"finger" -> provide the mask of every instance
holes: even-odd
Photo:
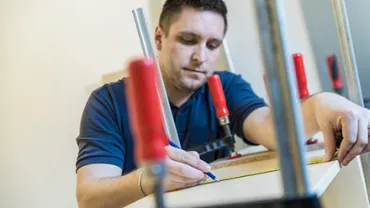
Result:
[[[360,154],[366,153],[370,152],[370,144],[369,139],[370,141],[370,135],[368,135],[368,139],[368,143],[365,147]],[[370,130],[368,130],[368,134],[370,133]]]
[[[200,159],[200,156],[198,152],[194,151],[189,151],[188,153],[190,154],[198,159]]]
[[[358,130],[357,141],[349,151],[345,157],[343,161],[343,164],[344,166],[348,165],[350,161],[352,161],[355,157],[361,153],[368,143],[368,127],[367,129],[368,124],[367,119],[363,117],[362,116],[359,120],[358,125]]]
[[[200,181],[196,182],[186,184],[186,186],[187,188],[195,186],[200,184],[202,182]]]
[[[322,131],[323,135],[325,139],[324,138],[325,155],[323,161],[326,162],[330,161],[333,157],[335,153],[336,149],[336,143],[334,134],[333,129],[332,127],[328,126],[322,129]]]
[[[368,127],[367,125],[368,131],[367,130],[368,134],[368,143],[361,153],[361,154],[364,153],[370,152],[370,141],[369,143],[370,137],[370,115],[367,115],[367,121],[368,125],[367,123]]]
[[[190,166],[184,163],[179,162],[172,160],[168,158],[166,161],[166,166],[167,164],[168,171],[174,174],[178,175],[192,179],[199,180],[201,180],[205,178],[205,173],[200,170]]]
[[[370,144],[368,141],[368,143],[365,147],[360,154],[366,153],[370,152]],[[369,137],[368,139],[370,139]]]
[[[168,155],[171,159],[177,161],[181,163],[184,163],[205,172],[209,172],[211,169],[211,167],[205,162],[196,157],[191,154],[180,149],[169,147],[167,149]]]
[[[355,115],[351,114],[350,114],[345,118],[341,120],[342,122],[341,124],[342,128],[343,140],[338,151],[338,159],[340,163],[342,163],[349,150],[353,147],[357,140],[358,130],[358,119],[355,118]]]

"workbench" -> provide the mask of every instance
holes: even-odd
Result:
[[[206,205],[230,203],[242,201],[251,201],[279,197],[283,197],[283,192],[280,175],[280,171],[273,171],[264,173],[217,182],[204,184],[189,188],[172,192],[166,193],[165,198],[168,207],[190,207]],[[307,166],[307,170],[310,188],[314,192],[320,197],[323,207],[332,208],[369,208],[368,199],[364,183],[364,178],[359,177],[361,172],[359,158],[357,158],[346,167],[342,167],[336,160],[325,163],[312,164]],[[277,157],[259,161],[249,162],[245,164],[213,170],[211,171],[219,178],[226,173],[238,175],[240,171],[259,171],[263,169],[270,169],[274,167],[278,164]],[[154,207],[154,199],[152,194],[128,206],[129,208],[142,207]],[[321,158],[324,154],[323,143],[317,144],[319,148],[306,152],[307,158]],[[247,155],[251,155],[265,152],[270,153],[261,147],[249,147],[238,152]]]

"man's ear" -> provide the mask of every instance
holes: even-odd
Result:
[[[163,28],[161,26],[157,26],[155,30],[155,45],[157,49],[157,50],[161,50],[162,46],[162,39],[163,39],[165,34],[164,33]]]

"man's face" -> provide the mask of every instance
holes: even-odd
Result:
[[[224,34],[224,21],[222,16],[214,12],[197,10],[190,8],[184,8],[178,16],[174,17],[167,36],[161,28],[157,28],[156,33],[156,44],[158,51],[158,57],[163,77],[167,83],[180,90],[189,91],[195,91],[205,83],[207,77],[213,73],[220,52],[220,48]]]

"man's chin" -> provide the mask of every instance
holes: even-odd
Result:
[[[188,90],[191,91],[195,91],[202,87],[205,83],[207,81],[203,80],[205,81],[197,80],[190,80],[192,81],[186,80],[187,81],[183,82],[183,87]]]

